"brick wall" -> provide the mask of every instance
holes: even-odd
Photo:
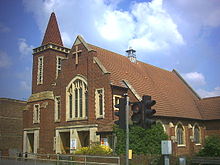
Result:
[[[23,126],[22,128],[23,122],[22,113],[25,108],[26,104],[26,102],[12,99],[0,98],[0,151],[1,151],[3,155],[9,155],[9,152],[12,150],[21,152],[22,150],[22,136]]]
[[[57,56],[66,57],[66,54],[61,52],[60,52],[50,49],[47,50],[33,55],[33,61],[32,78],[32,93],[37,93],[39,92],[51,90],[53,87],[52,83],[54,83],[56,78],[56,62]],[[43,56],[43,84],[37,85],[38,64],[38,57],[40,57]]]
[[[102,126],[113,122],[114,115],[112,111],[113,102],[112,101],[113,96],[112,94],[112,90],[109,79],[109,74],[104,74],[96,63],[94,63],[93,57],[97,56],[94,51],[88,52],[84,46],[80,43],[79,48],[82,52],[79,56],[79,63],[77,66],[75,63],[75,56],[71,54],[67,57],[69,58],[62,61],[62,70],[57,79],[55,78],[56,72],[56,56],[60,54],[55,51],[46,51],[36,55],[34,55],[33,74],[33,93],[49,90],[54,92],[54,96],[61,96],[61,118],[60,122],[54,122],[54,100],[45,100],[33,102],[28,102],[28,109],[24,113],[24,128],[31,128],[40,127],[39,137],[40,135],[39,144],[40,142],[38,153],[53,153],[53,138],[55,135],[55,128],[61,126],[77,125],[92,124],[99,124],[98,130],[102,131]],[[88,119],[84,120],[76,121],[66,121],[66,88],[73,78],[78,75],[81,75],[87,79],[88,86],[89,110],[88,115]],[[95,89],[104,87],[105,101],[105,115],[103,119],[96,119],[95,114]],[[37,85],[37,65],[38,57],[44,55],[44,81],[43,85]],[[41,105],[45,102],[49,102],[46,108],[41,107],[40,111],[40,124],[33,124],[33,110],[34,104],[39,104]],[[56,85],[51,86],[52,81],[56,81]]]
[[[220,137],[220,120],[214,120],[212,121],[205,121],[206,128],[205,135],[206,136],[215,135],[219,135]]]
[[[203,121],[199,121],[186,119],[168,118],[166,118],[158,117],[158,120],[162,121],[166,129],[167,134],[169,138],[172,142],[172,147],[173,155],[177,156],[182,155],[192,155],[199,151],[202,147],[204,145],[205,133],[205,126]],[[185,136],[184,141],[185,139],[185,145],[183,146],[178,146],[176,140],[172,138],[176,137],[176,133],[175,129],[177,124],[180,123],[180,121],[185,131]],[[200,144],[195,144],[195,142],[193,142],[193,139],[190,139],[190,136],[193,136],[193,127],[196,123],[199,126],[201,134],[200,136],[201,138]]]

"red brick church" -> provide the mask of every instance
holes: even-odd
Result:
[[[114,111],[117,109],[113,107],[126,92],[130,98],[130,101],[136,101],[140,100],[142,95],[150,95],[158,103],[153,107],[157,110],[156,117],[157,121],[161,123],[172,142],[174,155],[184,155],[191,154],[199,150],[203,146],[205,137],[211,134],[220,134],[220,97],[201,99],[176,71],[169,71],[138,61],[132,51],[128,51],[128,57],[124,56],[93,45],[86,42],[81,36],[77,36],[71,48],[64,47],[58,26],[55,14],[52,13],[41,45],[33,50],[32,94],[28,100],[27,107],[23,114],[24,119],[23,140],[23,152],[36,153],[71,153],[78,148],[89,145],[94,142],[101,142],[105,145],[113,146],[114,138],[112,134],[112,128],[115,118]]]

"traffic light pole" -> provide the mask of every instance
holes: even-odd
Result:
[[[129,97],[126,95],[128,94],[125,95],[126,101],[126,105],[125,109],[126,113],[126,165],[129,165]]]

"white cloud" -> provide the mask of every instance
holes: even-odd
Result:
[[[201,86],[206,84],[205,78],[203,74],[202,73],[194,72],[189,72],[191,73],[186,73],[182,74],[183,78],[191,85],[196,88],[196,87]]]
[[[3,33],[11,31],[10,30],[10,28],[1,23],[0,24],[0,32],[4,32]]]
[[[26,8],[27,11],[32,12],[33,12],[34,16],[34,18],[35,18],[40,30],[41,30],[42,34],[45,30],[45,26],[48,18],[47,16],[49,15],[49,13],[53,11],[53,7],[55,2],[57,1],[55,0],[36,0],[38,1],[34,0],[23,0],[23,3]]]
[[[164,7],[170,14],[177,25],[178,25],[179,29],[184,36],[185,42],[191,46],[192,46],[198,42],[198,39],[205,41],[207,41],[207,39],[212,32],[213,28],[220,27],[220,21],[219,17],[220,13],[220,1],[218,0],[186,0],[164,0]]]
[[[200,26],[205,26],[216,27],[220,26],[220,21],[219,17],[220,13],[220,4],[219,0],[195,0],[169,0],[165,2],[168,3],[174,10],[175,8],[177,12],[180,11],[178,15],[184,15],[184,19],[185,18],[192,21],[189,23],[194,24],[200,24]]]
[[[209,91],[202,89],[198,89],[197,92],[202,98],[207,97],[209,97],[220,96],[220,87],[216,87],[216,89],[215,87],[213,91]]]
[[[72,0],[74,1],[64,0],[23,0],[23,3],[27,11],[32,12],[36,20],[38,26],[43,35],[45,31],[48,20],[51,12],[55,11],[60,29],[64,38],[64,42],[66,46],[71,47],[76,35],[80,34],[86,36],[85,40],[96,41],[97,43],[97,36],[100,40],[100,37],[95,24],[97,20],[100,20],[105,12],[115,7],[111,6],[112,2],[111,1],[97,0],[82,0],[78,1]],[[112,5],[116,5],[115,1]]]
[[[124,12],[115,10],[113,11],[109,10],[105,12],[102,20],[97,21],[96,24],[98,30],[102,37],[108,40],[119,40],[123,39],[123,40],[127,41],[133,37],[134,29],[135,31],[135,26],[134,22],[132,18],[132,15],[127,12]]]
[[[21,53],[21,57],[25,57],[27,55],[31,55],[32,53],[32,49],[35,48],[31,45],[29,45],[26,43],[26,39],[22,38],[18,40],[19,52]]]
[[[217,87],[215,88],[211,91],[206,90],[201,88],[202,85],[203,87],[206,83],[206,81],[204,75],[201,73],[195,72],[192,72],[188,73],[182,74],[183,78],[193,87],[197,90],[196,91],[200,96],[200,97],[204,98],[205,97],[209,97],[220,96],[220,87]]]
[[[180,45],[185,44],[182,35],[177,31],[177,26],[167,12],[162,8],[163,0],[153,0],[152,2],[134,3],[131,4],[131,11],[124,11],[117,8],[119,1],[105,0],[83,0],[79,1],[57,0],[40,0],[36,2],[35,0],[22,0],[27,10],[33,12],[34,16],[36,19],[39,27],[43,35],[48,19],[49,13],[55,11],[58,18],[59,25],[62,32],[62,36],[65,44],[70,47],[76,35],[81,34],[86,37],[85,40],[102,44],[99,46],[107,46],[108,49],[119,50],[125,50],[130,46],[134,47],[134,49],[152,51],[156,51],[170,48],[173,45]]]
[[[11,60],[7,53],[5,52],[0,51],[0,68],[8,68],[11,64]]]
[[[161,0],[153,0],[152,2],[136,3],[132,6],[132,13],[135,18],[136,22],[135,36],[134,39],[130,40],[129,43],[131,46],[137,49],[149,50],[151,51],[167,49],[171,47],[171,45],[183,45],[184,41],[182,36],[178,31],[177,26],[172,19],[168,13],[163,9],[162,4],[163,6],[163,1]]]

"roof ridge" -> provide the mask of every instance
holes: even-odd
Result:
[[[220,98],[220,96],[214,96],[212,97],[207,97],[200,99],[202,100],[215,99]]]
[[[88,45],[93,46],[95,47],[103,50],[106,51],[119,55],[126,58],[127,57],[123,55],[109,50],[95,45],[88,43],[87,42]]]
[[[142,64],[156,68],[167,72],[172,73],[172,71],[167,70],[154,65],[147,63],[137,60],[137,65],[138,63]],[[109,50],[95,45],[88,43],[87,44],[101,49],[107,51],[121,56],[125,58],[127,58],[127,57],[123,55]]]
[[[58,25],[55,13],[53,12],[52,12],[50,17],[48,23],[44,36],[43,40],[41,45],[44,45],[49,43],[53,43],[58,45],[63,46],[63,44],[61,36]]]
[[[185,84],[196,97],[200,100],[201,100],[201,98],[196,92],[186,81],[174,68],[172,74],[173,72],[176,76],[177,75],[178,78]]]

